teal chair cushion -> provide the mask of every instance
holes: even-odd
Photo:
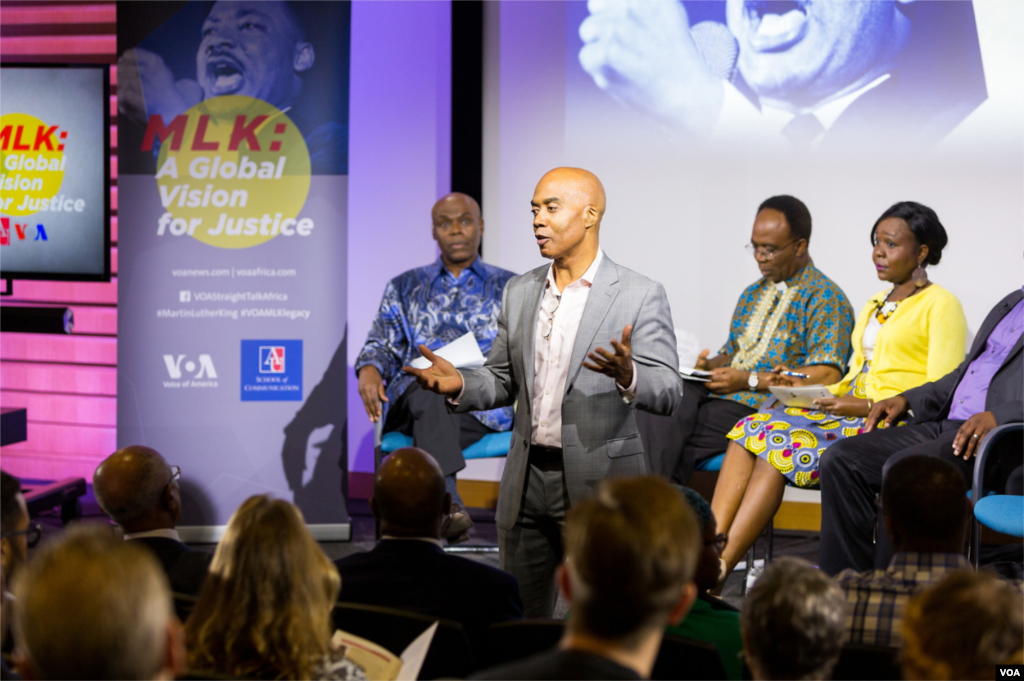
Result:
[[[463,451],[464,458],[468,460],[473,459],[500,457],[508,456],[507,455],[511,446],[512,431],[489,433],[478,441]]]
[[[975,504],[974,511],[976,517],[981,524],[1002,533],[1017,537],[1024,537],[1024,496],[1010,495],[990,495],[981,499]]]
[[[462,452],[465,459],[475,459],[507,456],[511,443],[512,431],[489,433]],[[413,438],[400,432],[390,432],[383,434],[381,442],[381,451],[385,454],[391,453],[400,448],[413,446]]]
[[[383,434],[381,442],[381,451],[386,454],[391,453],[402,447],[409,447],[413,446],[413,438],[400,432],[390,432]]]
[[[710,472],[717,472],[721,470],[722,462],[724,461],[725,453],[720,454],[705,460],[696,465],[695,470]]]

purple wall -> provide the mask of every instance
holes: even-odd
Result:
[[[348,266],[348,363],[351,368],[367,334],[387,281],[402,271],[432,261],[438,252],[431,237],[430,210],[437,198],[450,190],[451,48],[451,4],[446,0],[391,2],[357,0],[353,3],[352,20]],[[364,411],[353,373],[348,396],[348,428],[349,466],[352,471],[372,471],[372,427]]]

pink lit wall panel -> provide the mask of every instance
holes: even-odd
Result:
[[[76,318],[72,336],[0,333],[0,405],[28,408],[28,441],[2,448],[2,467],[12,474],[33,479],[54,479],[80,475],[91,481],[93,470],[116,446],[116,388],[117,278],[108,283],[80,283],[15,280],[12,296],[3,298],[2,306],[70,306]],[[115,36],[116,3],[96,2],[18,4],[0,6],[0,55],[5,61],[100,62],[111,64],[111,175],[116,183],[117,159]],[[111,243],[117,244],[117,185],[111,188]],[[112,273],[118,272],[118,253],[116,247],[111,252]]]
[[[4,361],[0,377],[0,390],[13,390],[91,396],[116,396],[117,377],[116,368],[101,366],[82,366],[10,361]]]
[[[110,337],[23,333],[9,333],[0,333],[0,357],[7,361],[50,362],[115,366],[117,361],[116,338]]]
[[[40,281],[15,281],[13,287],[13,294],[10,298],[11,302],[18,301],[40,303],[76,303],[116,305],[117,299],[117,285],[115,279],[108,283],[79,283]]]
[[[116,427],[116,398],[112,397],[68,395],[22,391],[4,390],[0,397],[0,406],[7,407],[26,408],[33,418],[33,422],[41,422],[110,427]]]

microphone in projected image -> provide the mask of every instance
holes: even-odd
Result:
[[[737,41],[729,30],[724,24],[713,21],[704,21],[694,25],[691,29],[691,35],[702,58],[713,73],[724,80],[730,82],[734,80],[739,52],[739,47]]]

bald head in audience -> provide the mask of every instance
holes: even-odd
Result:
[[[180,491],[176,484],[170,484],[173,477],[172,469],[158,452],[148,447],[135,445],[120,449],[103,461],[94,473],[94,492],[100,507],[127,533],[135,533],[161,529],[173,529],[178,523],[181,513]]]
[[[442,524],[451,502],[451,496],[445,490],[444,476],[438,464],[430,454],[418,448],[408,447],[399,449],[387,456],[375,475],[374,495],[370,502],[371,510],[380,521],[382,534],[386,536],[440,538]]]
[[[71,526],[61,536],[43,546],[15,579],[14,590],[16,598],[14,620],[18,659],[27,678],[46,679],[172,679],[184,670],[184,647],[180,625],[174,615],[168,582],[154,558],[143,548],[115,537],[107,526],[91,524]]]

